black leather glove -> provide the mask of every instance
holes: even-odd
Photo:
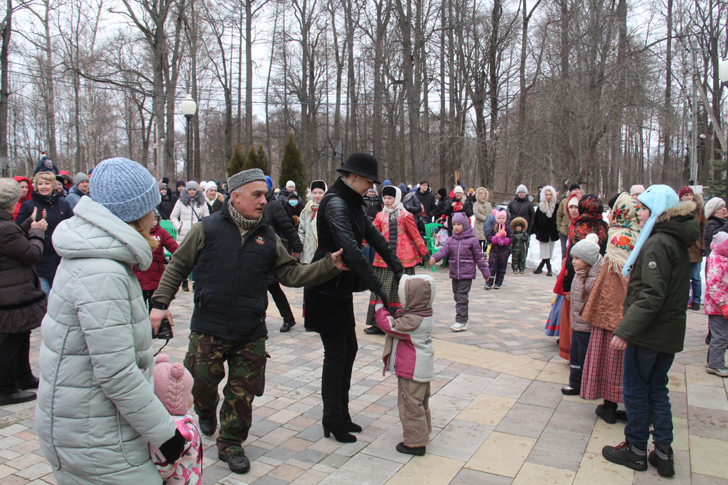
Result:
[[[175,435],[170,439],[161,445],[159,449],[166,459],[168,464],[172,464],[179,460],[180,457],[184,450],[186,442],[184,437],[177,428],[175,430]]]

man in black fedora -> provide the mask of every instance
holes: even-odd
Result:
[[[353,365],[358,348],[356,336],[353,302],[353,292],[371,291],[377,294],[387,303],[383,285],[361,251],[363,238],[384,259],[398,281],[404,273],[404,268],[381,233],[376,229],[364,212],[363,195],[379,181],[377,160],[371,155],[364,153],[354,153],[336,170],[342,174],[329,189],[320,204],[317,217],[318,247],[312,262],[320,260],[334,247],[343,249],[342,257],[350,271],[343,272],[329,281],[318,285],[304,287],[304,298],[306,305],[305,328],[319,332],[324,348],[324,360],[322,372],[323,428],[326,437],[332,433],[339,442],[354,442],[357,438],[350,434],[363,429],[352,421],[348,407],[348,395]]]

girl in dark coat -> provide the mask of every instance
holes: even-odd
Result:
[[[169,189],[166,184],[159,183],[159,188],[161,196],[161,201],[157,208],[160,215],[161,219],[168,220],[172,211],[174,207],[174,201],[172,200],[172,196]]]
[[[20,187],[17,181],[3,177],[0,181],[0,370],[0,405],[14,404],[36,399],[36,394],[26,390],[38,387],[38,379],[33,376],[29,360],[30,336],[32,330],[39,327],[46,310],[46,299],[33,265],[41,259],[45,243],[45,231],[47,224],[43,218],[33,223],[31,218],[27,218],[21,227],[13,223],[12,215],[20,197]],[[32,215],[36,215],[36,208]]]
[[[489,290],[492,288],[499,289],[503,282],[507,268],[508,259],[510,254],[510,246],[513,236],[512,230],[507,223],[507,216],[506,211],[502,211],[494,210],[495,222],[486,234],[487,241],[491,246],[490,255],[489,259],[491,276],[486,283],[485,289]]]
[[[326,438],[332,433],[339,442],[355,442],[357,438],[349,433],[362,431],[361,427],[352,422],[348,407],[351,374],[358,347],[356,336],[353,303],[353,292],[369,290],[380,296],[386,308],[388,302],[383,287],[361,250],[363,238],[382,257],[394,274],[395,281],[399,281],[404,272],[403,267],[380,232],[375,228],[362,209],[364,205],[363,196],[374,183],[379,183],[377,161],[372,155],[354,152],[338,170],[342,175],[329,189],[320,203],[317,218],[318,247],[311,262],[321,260],[329,253],[343,249],[343,259],[350,270],[320,285],[304,288],[304,300],[306,304],[305,328],[319,332],[324,348],[324,360],[322,372],[323,427]]]
[[[533,274],[541,274],[544,265],[548,268],[547,276],[552,276],[551,260],[555,242],[559,240],[556,219],[556,210],[557,206],[556,197],[556,190],[551,186],[548,185],[542,188],[540,196],[540,201],[534,217],[534,226],[533,231],[536,235],[536,239],[540,242],[540,256],[541,262]]]
[[[52,236],[56,227],[60,222],[73,216],[73,211],[68,202],[57,193],[52,192],[56,177],[50,172],[40,172],[35,176],[34,183],[35,190],[31,193],[31,199],[23,203],[16,219],[16,224],[21,225],[33,214],[35,208],[35,222],[45,218],[48,225],[45,235],[45,241],[42,258],[36,263],[36,268],[43,290],[47,297],[50,292],[57,268],[60,263],[60,258],[57,254],[52,242]]]

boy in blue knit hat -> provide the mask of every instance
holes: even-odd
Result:
[[[668,374],[676,353],[683,350],[686,327],[686,317],[690,280],[690,248],[700,236],[699,223],[692,214],[696,203],[688,201],[681,202],[673,189],[664,185],[653,185],[637,198],[642,205],[639,213],[642,229],[634,248],[623,269],[623,276],[630,277],[622,321],[615,330],[611,346],[614,350],[624,350],[623,398],[628,419],[625,429],[625,441],[617,446],[604,446],[602,455],[609,461],[640,471],[648,469],[647,461],[653,465],[661,476],[674,476],[674,456],[671,446],[673,439],[672,413],[668,393]],[[652,434],[655,447],[648,457],[647,448],[650,432],[650,422],[653,426]]]

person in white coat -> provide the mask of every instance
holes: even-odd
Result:
[[[145,168],[131,160],[115,158],[104,161],[95,168],[91,184],[94,199],[83,197],[76,206],[75,216],[59,224],[53,236],[54,247],[62,258],[48,302],[48,311],[42,322],[42,342],[40,352],[40,381],[36,414],[36,427],[42,453],[51,464],[57,484],[162,484],[161,477],[150,458],[149,445],[157,447],[170,462],[177,460],[184,449],[185,439],[176,428],[175,421],[155,395],[152,378],[154,364],[151,327],[141,288],[133,270],[136,265],[144,271],[152,263],[152,248],[157,242],[148,235],[160,197],[157,183]]]
[[[182,192],[174,207],[170,216],[170,220],[177,233],[176,241],[180,247],[186,236],[194,224],[201,220],[202,218],[210,215],[210,209],[207,203],[203,192],[195,181],[189,181],[186,185],[186,190]],[[182,284],[182,289],[189,292],[189,284],[187,279]],[[191,278],[193,282],[195,281],[194,270],[191,274]]]
[[[303,246],[303,251],[299,260],[305,264],[311,263],[315,252],[318,246],[318,239],[316,223],[317,223],[317,213],[319,205],[327,189],[326,183],[320,179],[312,182],[310,187],[311,195],[311,199],[302,211],[299,220],[298,233]]]
[[[176,240],[179,246],[183,243],[184,239],[192,226],[203,218],[210,215],[210,211],[203,192],[199,188],[197,182],[193,181],[189,181],[186,186],[186,190],[182,192],[171,213],[170,220],[178,234]]]

